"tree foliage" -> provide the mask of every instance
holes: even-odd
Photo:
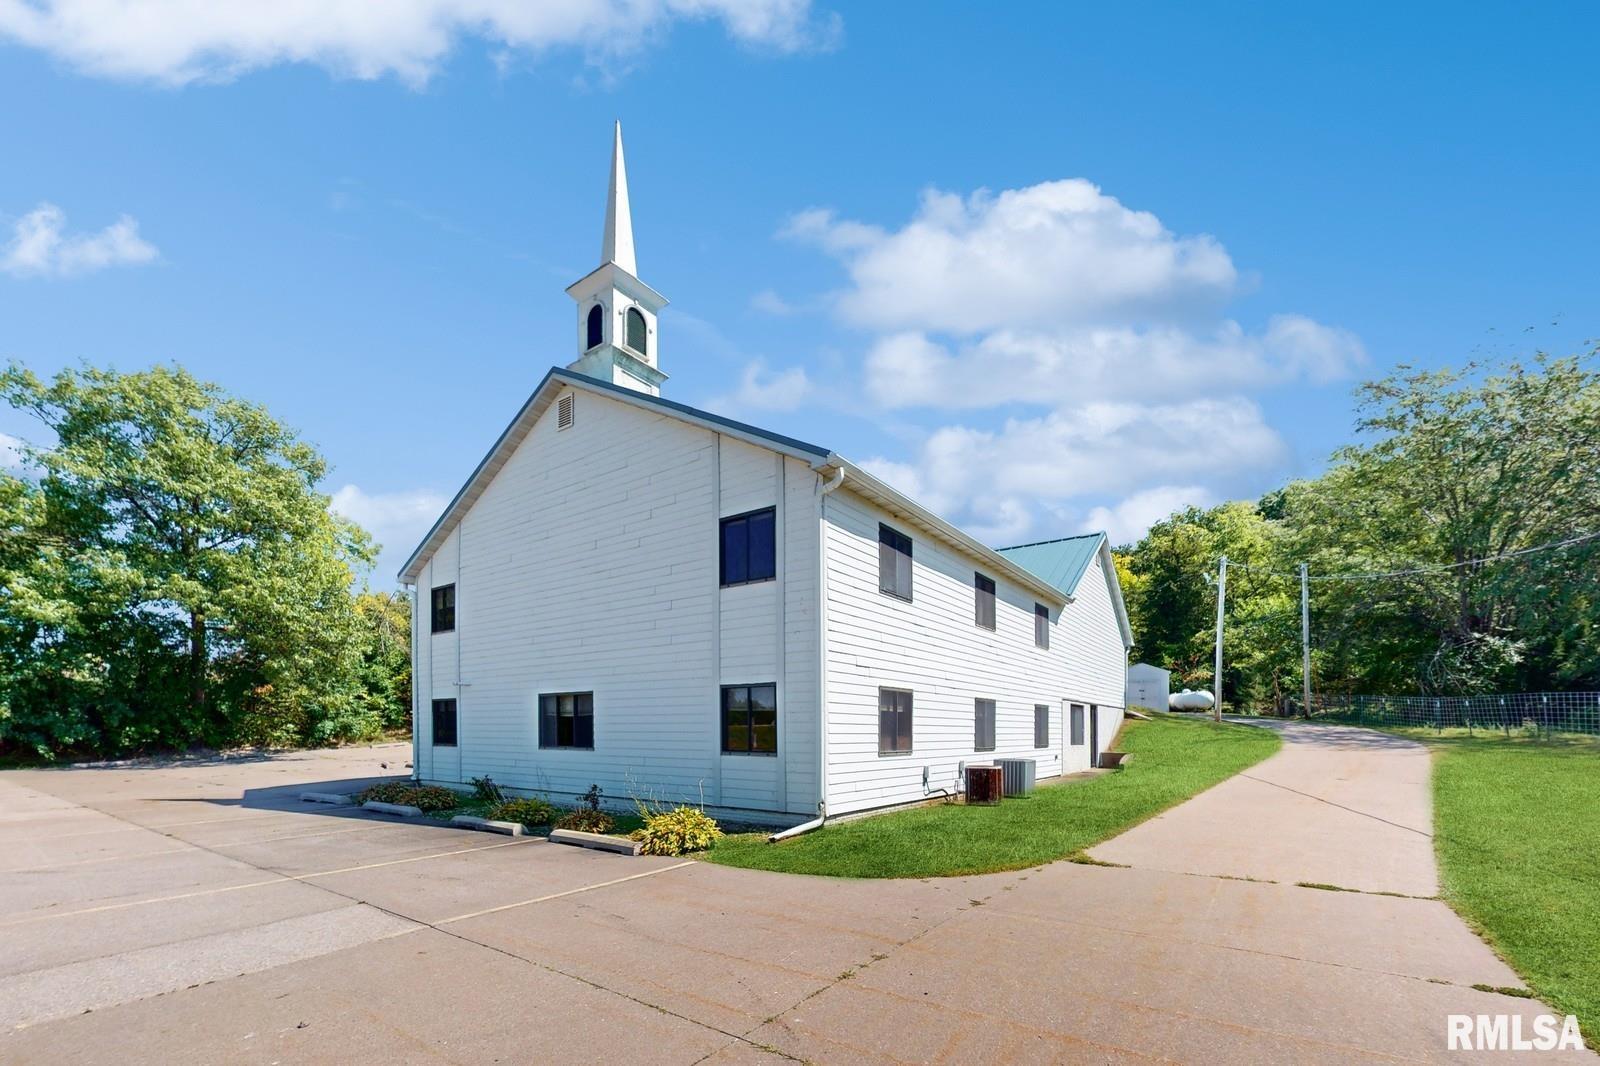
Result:
[[[395,620],[396,604],[380,597],[367,604],[353,595],[356,572],[370,564],[374,549],[362,529],[331,513],[319,486],[328,468],[318,452],[260,408],[169,366],[128,374],[89,368],[61,373],[47,383],[15,363],[0,375],[0,398],[36,417],[55,439],[52,447],[27,446],[25,476],[0,475],[0,588],[0,745],[51,755],[66,751],[107,752],[239,743],[292,744],[370,736],[397,720],[396,699],[409,700],[409,683],[395,662],[410,627]]]
[[[1273,706],[1295,699],[1300,683],[1298,562],[1309,563],[1312,583],[1313,671],[1318,691],[1469,694],[1496,691],[1600,687],[1600,542],[1505,558],[1521,550],[1600,532],[1600,378],[1588,357],[1537,357],[1497,369],[1473,363],[1459,371],[1400,371],[1358,389],[1358,442],[1338,451],[1323,476],[1286,485],[1254,504],[1237,502],[1171,516],[1123,554],[1140,656],[1170,667],[1185,685],[1210,687],[1215,590],[1208,582],[1222,553],[1229,556],[1224,695],[1235,706]],[[1352,580],[1325,579],[1413,570],[1420,572]]]

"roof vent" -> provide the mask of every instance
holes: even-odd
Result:
[[[569,392],[562,395],[558,401],[558,428],[563,430],[571,427],[574,423],[574,410],[575,398],[573,393]]]

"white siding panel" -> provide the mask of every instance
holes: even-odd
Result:
[[[458,635],[422,638],[415,654],[419,681],[443,699],[459,684],[459,769],[448,766],[445,751],[420,743],[424,779],[455,782],[486,774],[508,787],[569,800],[595,782],[619,805],[632,797],[778,810],[784,791],[777,759],[734,759],[720,755],[720,684],[724,681],[777,681],[781,622],[775,583],[719,590],[717,516],[728,513],[719,500],[750,501],[743,510],[776,502],[777,454],[722,439],[725,463],[718,463],[718,434],[594,394],[578,393],[574,426],[558,431],[553,410],[540,420],[426,567],[418,587],[418,610],[426,612],[429,587],[456,579]],[[595,750],[540,750],[536,706],[539,693],[593,691]],[[780,717],[785,733],[815,731],[815,693],[780,694]],[[787,544],[814,571],[816,533],[786,523]],[[795,610],[808,585],[783,590],[784,614]],[[428,706],[419,698],[416,715],[420,738],[427,727]],[[801,793],[798,812],[807,814],[816,801]],[[461,672],[453,673],[458,638]]]
[[[834,814],[923,799],[932,790],[957,788],[960,764],[1012,757],[1036,759],[1040,779],[1061,773],[1061,698],[1070,686],[1065,651],[1054,639],[1050,651],[1034,647],[1034,597],[960,552],[924,537],[848,491],[847,486],[828,497],[825,529],[827,557],[828,811]],[[878,527],[881,520],[913,537],[913,598],[910,604],[878,591]],[[908,755],[878,755],[878,688],[909,688],[914,694],[914,751]],[[995,631],[974,624],[974,571],[997,580]],[[996,700],[996,747],[992,753],[974,749],[974,701],[979,698]],[[1034,704],[1051,706],[1050,747],[1033,748]]]

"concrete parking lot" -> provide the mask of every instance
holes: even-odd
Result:
[[[1125,868],[1067,864],[975,878],[874,882],[792,877],[671,859],[631,858],[399,821],[298,801],[303,788],[342,791],[401,769],[407,748],[361,748],[259,759],[0,773],[0,1060],[8,1063],[389,1062],[1084,1061],[1116,1060],[1318,1062],[1445,1060],[1446,1013],[1542,1013],[1539,1003],[1470,987],[1518,985],[1518,979],[1437,900],[1378,895],[1387,869],[1404,891],[1431,886],[1418,871],[1415,810],[1360,811],[1362,800],[1329,777],[1330,795],[1318,798],[1316,751],[1294,743],[1239,786],[1278,791],[1273,765],[1291,777],[1299,805],[1269,832],[1294,834],[1311,809],[1326,819],[1308,829],[1348,852],[1363,819],[1383,821],[1374,849],[1411,848],[1379,863],[1368,891],[1332,892],[1230,877],[1230,862],[1283,875],[1319,853],[1314,843],[1252,848],[1191,870],[1169,841],[1253,802],[1221,787],[1105,846]]]

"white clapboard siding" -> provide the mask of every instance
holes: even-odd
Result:
[[[826,604],[828,809],[831,815],[920,800],[958,785],[960,765],[1008,757],[1035,759],[1040,779],[1088,765],[1087,746],[1072,751],[1065,730],[1065,701],[1103,702],[1102,737],[1111,735],[1121,714],[1120,690],[1109,700],[1101,678],[1120,677],[1126,659],[1103,573],[1084,578],[1078,601],[1059,610],[1052,606],[1050,649],[1034,646],[1034,597],[973,557],[922,535],[850,491],[846,488],[828,497],[824,532],[827,555]],[[881,521],[913,537],[913,598],[910,604],[879,591],[878,528]],[[878,691],[880,687],[910,689],[914,694],[913,753],[878,754]],[[996,630],[974,624],[974,572],[996,580]],[[996,700],[995,750],[980,752],[974,748],[975,699]],[[1050,707],[1049,745],[1034,748],[1034,705]]]
[[[816,476],[807,466],[674,418],[587,392],[578,392],[573,427],[558,430],[554,408],[541,418],[427,565],[419,579],[416,720],[419,776],[452,784],[487,774],[504,786],[569,799],[595,783],[619,804],[633,797],[758,811],[808,813],[816,806]],[[784,485],[783,541],[782,581],[721,591],[718,571],[719,516],[776,504]],[[724,756],[720,750],[720,685],[726,681],[780,683],[780,757]],[[541,750],[538,746],[538,695],[574,691],[594,692],[594,750]],[[454,751],[430,744],[430,700],[458,692],[460,744]],[[427,636],[428,589],[457,580],[457,633]],[[460,675],[453,673],[459,639]]]
[[[1110,750],[1122,724],[1125,699],[1126,653],[1111,596],[1103,557],[1098,553],[1079,583],[1074,602],[1065,612],[1062,625],[1068,646],[1074,653],[1069,663],[1072,680],[1069,699],[1095,706],[1098,719],[1099,751]],[[1088,767],[1085,757],[1077,768],[1069,764],[1069,769]]]

